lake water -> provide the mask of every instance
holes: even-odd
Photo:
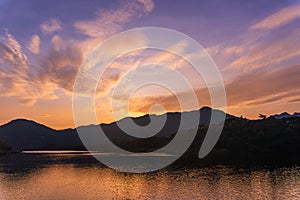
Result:
[[[144,174],[128,174],[119,172],[100,165],[97,161],[87,154],[83,152],[56,152],[56,154],[39,152],[29,154],[16,154],[0,157],[0,199],[68,199],[195,199],[295,199],[300,199],[300,167],[284,167],[271,169],[262,167],[249,169],[224,166],[218,166],[211,168],[162,170],[154,173]]]

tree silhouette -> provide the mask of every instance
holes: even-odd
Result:
[[[266,119],[266,115],[260,114],[259,113],[259,118],[263,120]]]

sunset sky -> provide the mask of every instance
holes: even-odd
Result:
[[[271,1],[272,0],[243,1],[239,0],[223,1],[206,0],[202,1],[194,0],[183,1],[179,0],[131,0],[107,1],[91,0],[87,1],[71,0],[60,1],[56,0],[49,1],[31,0],[22,1],[14,0],[0,0],[0,125],[16,118],[24,118],[31,119],[57,129],[74,127],[72,112],[72,98],[73,84],[77,71],[86,55],[97,45],[112,35],[128,29],[140,27],[162,27],[179,31],[193,38],[207,50],[219,69],[224,80],[227,97],[227,112],[234,115],[255,118],[261,113],[268,115],[286,111],[291,113],[300,111],[300,0],[293,0]],[[109,69],[105,75],[103,83],[99,83],[99,94],[96,99],[97,111],[99,115],[99,122],[109,122],[114,121],[109,108],[112,90],[127,70],[138,67],[139,63],[149,60],[180,66],[178,70],[190,80],[197,93],[201,107],[210,104],[202,79],[194,73],[188,63],[179,63],[180,59],[173,55],[152,50],[132,53],[117,60]],[[165,106],[166,111],[178,111],[176,98],[157,88],[153,87],[142,90],[131,99],[132,103],[130,108],[133,115],[141,115],[148,112],[152,104],[161,104]],[[165,73],[159,69],[153,73]]]

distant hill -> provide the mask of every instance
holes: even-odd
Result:
[[[296,111],[292,116],[295,117],[300,117],[300,112],[297,113]]]
[[[0,140],[4,141],[8,145],[14,150],[39,149],[67,149],[72,148],[76,146],[82,146],[78,136],[73,129],[69,130],[65,130],[59,131],[52,129],[46,126],[35,122],[30,120],[22,119],[18,119],[10,122],[4,125],[0,126]]]
[[[290,114],[286,112],[282,112],[284,113],[272,115],[269,117],[274,117],[276,119],[290,118],[293,117],[300,117],[300,113],[295,112],[293,115]]]
[[[209,155],[203,159],[198,159],[198,153],[207,131],[209,121],[212,112],[224,115],[222,111],[212,109],[205,107],[199,110],[189,112],[177,113],[167,113],[163,115],[147,115],[136,118],[126,118],[118,121],[126,126],[131,119],[137,124],[141,126],[145,126],[149,124],[151,119],[159,119],[166,116],[166,121],[165,125],[157,134],[150,138],[143,139],[134,137],[127,134],[120,130],[116,122],[109,124],[93,125],[78,127],[79,131],[83,129],[87,134],[95,134],[96,130],[100,126],[113,143],[126,150],[133,152],[150,152],[159,149],[169,143],[173,138],[177,131],[181,116],[193,114],[193,112],[200,112],[200,117],[199,126],[188,128],[197,130],[197,134],[195,139],[190,147],[179,160],[173,163],[186,166],[193,165],[198,166],[204,164],[212,165],[217,164],[246,164],[246,166],[257,163],[265,164],[272,163],[276,165],[280,164],[300,162],[299,154],[300,150],[300,121],[299,112],[292,115],[285,113],[264,119],[258,120],[250,120],[243,118],[239,118],[226,114],[226,119],[222,133],[215,147]],[[55,130],[33,121],[19,119],[11,121],[7,124],[0,126],[0,152],[2,147],[7,149],[7,144],[14,150],[86,150],[77,133],[76,129]],[[100,141],[95,141],[95,149],[91,150],[97,150]],[[188,130],[183,134],[190,134]]]
[[[181,112],[168,113],[161,115],[147,115],[135,118],[127,117],[117,122],[130,129],[132,119],[138,126],[147,126],[150,122],[151,118],[157,120],[166,119],[164,126],[157,134],[150,138],[143,139],[132,136],[121,130],[116,122],[108,124],[93,125],[78,127],[79,131],[83,129],[87,133],[97,134],[97,129],[99,125],[110,140],[125,150],[137,152],[147,152],[156,150],[164,146],[170,142],[177,132],[181,118],[184,115],[189,116],[196,112],[200,114],[199,126],[204,127],[209,124],[212,112],[217,115],[225,115],[225,113],[219,110],[212,109],[208,107],[204,107],[200,109],[188,112]],[[0,141],[5,142],[6,145],[17,151],[24,150],[85,150],[85,148],[81,141],[76,129],[55,130],[44,125],[25,119],[16,119],[4,125],[0,126]],[[299,112],[292,115],[288,113],[281,113],[283,114],[273,116],[274,119],[280,120],[299,116]],[[236,121],[241,119],[232,115],[226,114],[226,123],[223,132],[226,132],[230,121]],[[232,142],[240,134],[238,130],[232,129]],[[94,150],[97,150],[100,141],[92,141]],[[254,120],[242,119],[250,122],[253,121],[253,131],[258,123]],[[189,126],[185,129],[198,129],[198,127],[193,127]],[[284,127],[281,132],[284,132]],[[214,123],[220,123],[218,121]]]
[[[4,141],[8,145],[14,150],[61,149],[85,149],[77,133],[76,129],[56,130],[50,128],[44,125],[25,119],[16,119],[4,125],[0,126],[0,140]],[[153,117],[157,119],[166,117],[166,122],[162,130],[154,136],[154,140],[160,138],[170,138],[177,132],[178,126],[180,123],[181,115],[189,115],[195,112],[199,112],[200,116],[199,125],[209,124],[211,115],[212,111],[218,115],[225,115],[225,113],[219,110],[215,110],[208,107],[204,107],[200,109],[188,112],[178,113],[168,113],[161,115],[147,115],[135,118],[125,118],[117,122],[126,126],[131,119],[138,125],[145,126],[150,123],[150,117]],[[126,148],[123,144],[134,141],[138,143],[144,139],[138,139],[123,132],[118,126],[116,122],[109,124],[102,124],[100,125],[110,139],[122,147]],[[93,131],[97,125],[91,125],[78,128],[81,129],[89,130]],[[156,149],[166,144],[161,142],[160,145],[153,144],[151,148]],[[226,119],[235,118],[232,115],[226,114]],[[197,127],[188,127],[192,129]],[[94,145],[98,144],[97,140]],[[160,142],[152,142],[156,144]]]

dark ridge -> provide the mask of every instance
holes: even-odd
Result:
[[[0,126],[1,129],[1,127],[12,126],[39,126],[45,128],[53,130],[51,131],[56,131],[56,130],[49,127],[40,123],[36,122],[32,120],[25,119],[19,118],[21,119],[16,119],[12,120],[9,122]]]

